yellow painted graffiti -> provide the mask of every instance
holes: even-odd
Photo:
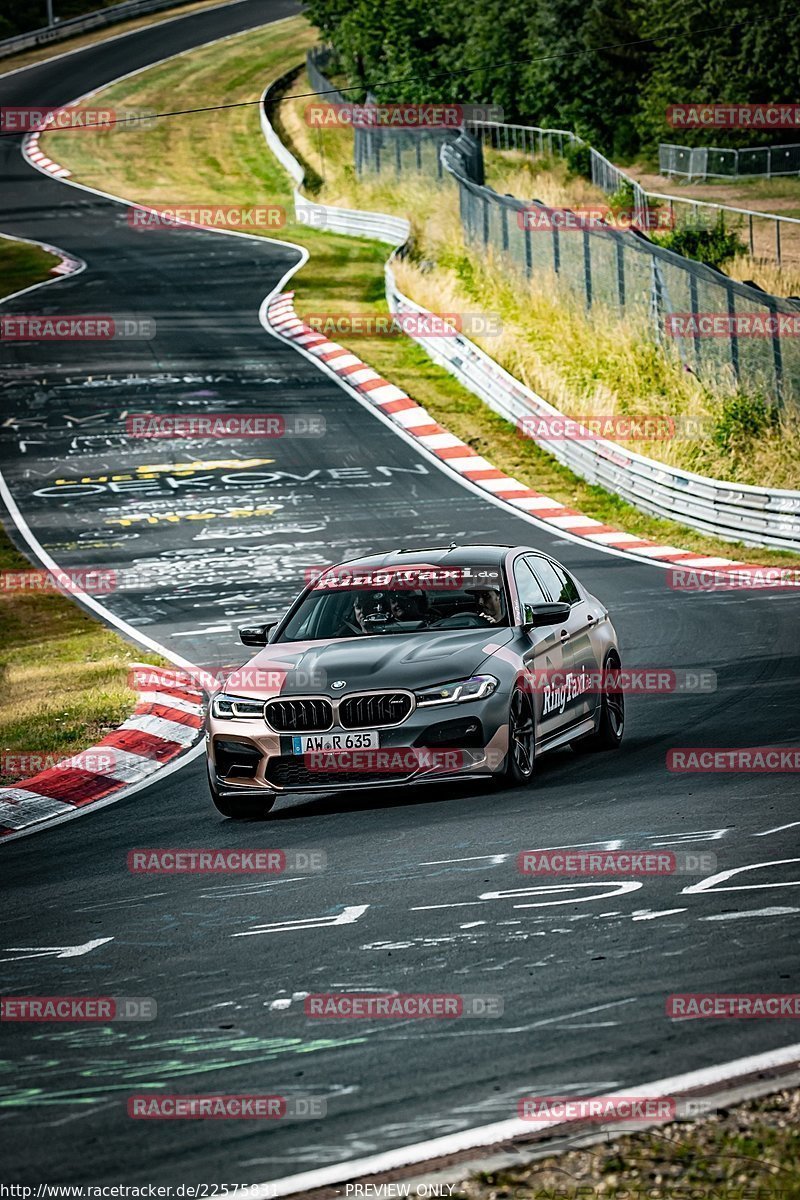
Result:
[[[142,465],[126,473],[101,475],[96,477],[87,476],[76,479],[68,479],[60,478],[55,480],[55,485],[70,485],[130,481],[136,479],[157,478],[159,474],[168,473],[180,477],[190,476],[199,471],[230,470],[245,470],[273,463],[273,458],[254,458],[248,459],[193,461],[195,462]]]

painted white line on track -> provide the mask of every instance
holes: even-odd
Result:
[[[759,832],[753,835],[761,837],[766,836],[800,826],[800,821],[796,821],[788,824],[775,827]]]
[[[394,1172],[422,1163],[430,1163],[464,1151],[479,1150],[515,1139],[529,1138],[532,1131],[530,1122],[515,1118],[428,1140],[385,1152],[265,1182],[249,1189],[249,1200],[271,1200],[276,1197],[306,1194],[314,1190]],[[610,1097],[635,1095],[643,1097],[672,1097],[687,1092],[725,1083],[739,1078],[800,1063],[800,1043],[640,1085],[631,1085],[610,1093]],[[537,1123],[538,1128],[552,1127],[554,1131],[569,1132],[569,1123],[555,1118]],[[471,1169],[465,1162],[460,1168],[466,1174]]]

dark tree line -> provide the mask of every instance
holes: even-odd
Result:
[[[607,153],[623,158],[644,151],[652,154],[659,141],[730,146],[800,141],[800,128],[775,131],[674,130],[665,121],[666,106],[696,102],[790,102],[800,100],[800,7],[795,0],[672,0],[668,6],[640,0],[479,0],[470,8],[455,0],[386,0],[379,6],[368,0],[309,0],[307,12],[324,40],[335,47],[343,71],[353,84],[370,87],[379,100],[493,103],[503,106],[507,119],[573,129]]]

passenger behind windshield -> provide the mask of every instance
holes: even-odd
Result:
[[[322,576],[304,599],[278,640],[318,640],[365,636],[418,633],[429,630],[472,629],[509,624],[500,570],[481,568],[456,568],[448,572],[447,587],[432,573],[432,586],[408,587],[409,572],[405,572],[402,580],[393,578],[387,571],[373,573],[383,586],[373,586],[370,577],[366,577],[367,586],[351,586],[363,584],[364,575],[350,577]],[[424,582],[418,571],[414,581]]]

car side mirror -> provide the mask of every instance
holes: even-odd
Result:
[[[277,621],[269,624],[265,624],[249,627],[241,627],[238,631],[240,641],[245,645],[252,646],[265,646],[268,642],[269,633],[275,628]]]
[[[523,628],[526,632],[535,627],[544,627],[557,624],[569,617],[571,610],[570,604],[563,602],[555,602],[551,603],[543,603],[532,605],[527,604],[523,606]]]

